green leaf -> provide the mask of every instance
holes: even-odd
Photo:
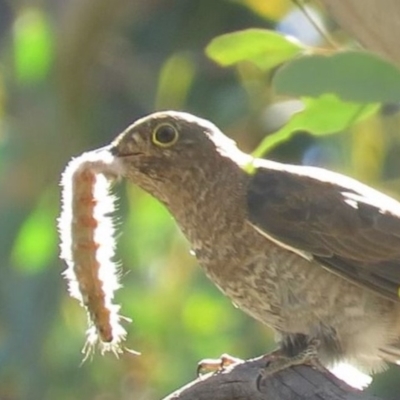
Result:
[[[261,29],[248,29],[241,31],[222,35],[215,38],[210,42],[206,48],[206,52],[207,56],[222,66],[230,66],[243,61],[250,61],[263,70],[268,70],[304,52],[306,48],[294,39],[277,33],[278,32]]]
[[[191,59],[187,55],[180,53],[176,53],[165,61],[160,73],[156,101],[156,109],[181,109],[184,105],[191,86],[193,82],[196,67]]]
[[[293,115],[289,122],[279,130],[265,138],[253,153],[253,157],[260,157],[279,144],[287,140],[298,131],[306,131],[314,135],[325,135],[335,133],[344,130],[356,122],[367,117],[376,111],[380,105],[376,104],[364,104],[345,102],[330,94],[325,94],[318,98],[303,98],[304,108],[303,110]],[[249,170],[251,173],[251,165]]]
[[[20,230],[11,253],[11,260],[17,269],[30,273],[35,273],[46,267],[56,255],[57,249],[57,235],[55,221],[55,209],[53,200],[53,196],[46,193],[40,201],[38,205],[28,217],[25,221]]]
[[[400,70],[392,64],[370,53],[358,51],[347,51],[328,56],[320,55],[305,56],[288,63],[278,70],[273,79],[273,83],[278,93],[287,95],[316,97],[326,93],[332,93],[346,101],[373,103],[396,102],[400,101]]]
[[[29,7],[23,10],[18,16],[15,24],[14,35],[14,52],[16,72],[17,78],[23,83],[28,83],[42,80],[46,77],[52,61],[53,53],[53,41],[50,26],[44,13],[37,9]]]

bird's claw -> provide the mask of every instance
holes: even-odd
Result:
[[[267,361],[264,368],[260,369],[259,373],[256,379],[256,386],[259,391],[263,380],[287,368],[299,365],[309,365],[320,370],[321,369],[326,370],[319,361],[318,358],[318,350],[320,343],[317,339],[311,341],[305,350],[292,357],[283,356],[280,350],[267,356]]]
[[[231,356],[227,354],[222,354],[219,359],[204,359],[199,362],[197,368],[197,376],[203,375],[203,374],[212,372],[217,373],[222,371],[226,368],[233,365],[244,362],[243,360]]]

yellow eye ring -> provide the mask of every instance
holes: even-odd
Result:
[[[169,147],[176,143],[178,139],[179,135],[177,129],[172,125],[168,123],[162,123],[156,127],[152,133],[152,140],[155,145],[162,147]]]

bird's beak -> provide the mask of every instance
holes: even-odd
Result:
[[[114,144],[110,144],[110,145],[104,147],[103,149],[110,152],[110,154],[114,156],[114,157],[118,157],[120,156],[120,152],[118,146]]]
[[[121,153],[119,146],[114,142],[112,143],[96,150],[95,149],[95,153],[107,153],[114,157],[115,158],[123,158],[124,156],[128,156],[136,154],[134,153],[125,154]]]
[[[111,144],[108,145],[94,150],[93,149],[93,153],[96,154],[104,153],[109,152],[111,155],[116,156],[117,156],[117,148]]]
[[[124,176],[125,169],[121,160],[118,147],[113,143],[108,145],[91,151],[87,153],[88,157],[88,161],[95,163],[100,163],[101,167],[99,167],[101,172],[106,175],[113,178],[118,178]]]
[[[143,153],[142,152],[128,149],[121,149],[120,143],[122,143],[119,141],[114,141],[108,146],[102,148],[98,150],[103,151],[107,151],[114,157],[120,159],[143,155]]]

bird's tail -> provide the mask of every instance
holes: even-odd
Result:
[[[369,375],[361,371],[357,368],[350,364],[346,362],[341,362],[332,367],[328,368],[335,376],[345,382],[350,386],[357,389],[362,390],[370,385],[372,381],[372,377]]]

